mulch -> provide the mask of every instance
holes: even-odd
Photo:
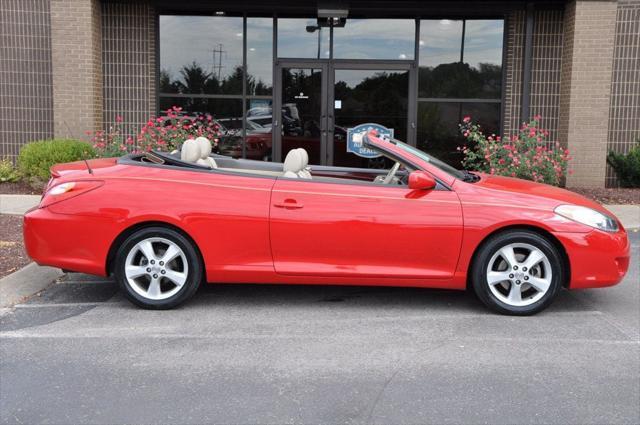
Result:
[[[42,194],[44,187],[40,188],[35,188],[31,186],[25,182],[20,181],[16,182],[6,182],[0,183],[0,194],[19,194],[40,195]]]
[[[30,263],[31,259],[27,255],[24,249],[22,230],[22,216],[16,215],[0,215],[0,278],[14,272]]]
[[[614,188],[569,188],[567,189],[594,200],[602,204],[640,204],[640,189]]]

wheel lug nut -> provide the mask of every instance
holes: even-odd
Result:
[[[156,263],[154,262],[156,261],[152,260],[150,262],[152,265]]]
[[[528,276],[524,276],[524,280],[528,280],[530,278]]]
[[[158,277],[157,273],[156,275],[155,273],[153,276],[154,279],[157,279]]]
[[[147,272],[151,272],[151,268],[147,268],[146,270]]]
[[[513,266],[513,270],[518,270],[518,266]],[[153,262],[152,263],[153,265]]]
[[[514,278],[514,274],[509,274],[509,278]]]
[[[163,266],[164,264],[163,260],[162,262],[161,260],[159,263],[160,266]]]
[[[161,274],[165,275],[164,274],[167,272],[165,270],[161,270]]]
[[[521,284],[521,281],[520,280],[516,280],[516,284],[519,285]]]
[[[527,267],[523,267],[523,269],[522,269],[525,273],[527,271]]]

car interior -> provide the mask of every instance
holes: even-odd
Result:
[[[193,169],[263,176],[270,176],[276,178],[330,181],[356,181],[360,183],[367,182],[382,185],[407,185],[409,173],[414,170],[412,166],[390,157],[381,152],[387,159],[385,163],[393,164],[389,169],[354,168],[313,165],[309,166],[309,157],[307,151],[302,148],[293,149],[288,152],[283,163],[269,162],[245,159],[237,159],[222,155],[212,154],[212,146],[210,141],[204,137],[186,140],[179,151],[168,152],[153,151],[142,154],[133,154],[123,158],[124,162],[147,163]]]

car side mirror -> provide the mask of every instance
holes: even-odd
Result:
[[[424,171],[414,171],[409,174],[409,180],[408,185],[410,190],[430,190],[436,188],[436,182],[434,178],[428,173]]]

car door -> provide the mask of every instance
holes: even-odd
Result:
[[[314,275],[344,277],[443,278],[453,277],[461,245],[463,228],[461,205],[456,193],[441,186],[430,191],[414,191],[405,186],[394,186],[365,183],[278,178],[272,190],[270,213],[270,238],[275,269],[277,273],[291,275]]]

